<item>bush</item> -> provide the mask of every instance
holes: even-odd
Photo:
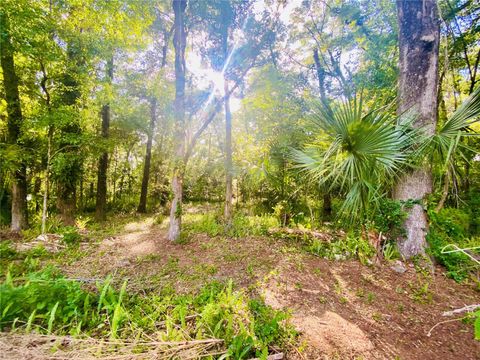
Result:
[[[470,226],[469,230],[471,235],[480,235],[480,191],[477,190],[470,193],[467,201],[466,206],[469,210],[471,214],[470,219]]]
[[[429,244],[428,252],[441,264],[446,268],[448,276],[459,282],[468,277],[474,270],[478,269],[478,265],[473,262],[469,257],[461,252],[445,253],[447,254],[442,253],[442,249],[447,245],[454,244],[461,248],[467,248],[475,246],[478,246],[478,239],[457,238],[457,239],[451,237],[434,226],[432,226],[427,236],[427,240]]]

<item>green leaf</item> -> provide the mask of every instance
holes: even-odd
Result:
[[[50,315],[48,323],[48,333],[51,334],[53,328],[53,324],[55,319],[55,315],[58,307],[59,306],[59,302],[56,302],[56,303],[52,309],[50,313]]]
[[[480,341],[480,311],[476,311],[475,314],[476,318],[474,324],[474,334],[475,340],[476,340]]]

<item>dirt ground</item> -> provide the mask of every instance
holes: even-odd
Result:
[[[354,260],[330,261],[305,253],[296,243],[270,238],[254,237],[235,239],[197,235],[184,244],[173,244],[166,239],[164,226],[154,225],[150,218],[141,222],[128,224],[122,234],[104,239],[98,244],[88,247],[86,257],[61,265],[70,278],[98,280],[110,274],[115,282],[121,283],[129,278],[129,292],[159,291],[167,285],[181,292],[191,291],[209,281],[233,279],[235,284],[263,297],[268,305],[280,309],[287,309],[291,314],[291,322],[301,333],[300,348],[287,354],[287,359],[446,359],[480,359],[480,342],[473,340],[473,326],[451,317],[442,316],[443,312],[479,302],[480,293],[471,286],[458,284],[445,277],[439,266],[432,275],[427,271],[419,272],[407,264],[405,273],[395,272],[388,263],[367,267]]]

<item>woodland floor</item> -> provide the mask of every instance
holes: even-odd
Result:
[[[437,323],[450,319],[442,316],[442,312],[479,302],[479,293],[470,286],[458,284],[444,276],[439,266],[433,275],[416,271],[410,266],[404,274],[396,273],[388,263],[367,267],[354,260],[332,261],[316,257],[303,251],[297,243],[266,237],[253,237],[234,239],[222,237],[210,238],[204,235],[196,235],[184,244],[173,244],[166,239],[165,224],[155,225],[151,218],[142,218],[140,222],[126,224],[117,234],[84,246],[81,258],[66,261],[59,265],[71,278],[100,279],[110,274],[119,285],[127,278],[130,292],[154,291],[170,285],[180,292],[192,291],[210,281],[232,279],[235,285],[253,293],[260,293],[268,304],[275,308],[290,309],[292,323],[301,333],[299,348],[286,355],[290,359],[480,359],[480,342],[473,340],[473,326],[457,320],[440,324],[430,331]],[[8,359],[8,352],[2,352],[0,358]]]

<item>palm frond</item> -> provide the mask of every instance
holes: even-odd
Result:
[[[404,149],[412,143],[410,127],[397,121],[396,117],[387,112],[382,108],[366,112],[363,108],[363,102],[361,98],[345,102],[329,109],[325,108],[321,102],[314,103],[315,112],[312,121],[318,126],[319,134],[322,134],[322,140],[308,144],[304,150],[292,150],[291,157],[298,167],[304,170],[316,181],[325,186],[336,187],[346,194],[346,199],[342,208],[345,214],[353,214],[356,218],[364,216],[367,208],[373,205],[382,186],[395,176],[408,160],[408,156]]]
[[[437,134],[440,138],[444,138],[451,139],[455,137],[459,131],[466,132],[471,131],[471,125],[480,120],[480,87],[478,87],[461,105],[443,125],[438,129]]]

